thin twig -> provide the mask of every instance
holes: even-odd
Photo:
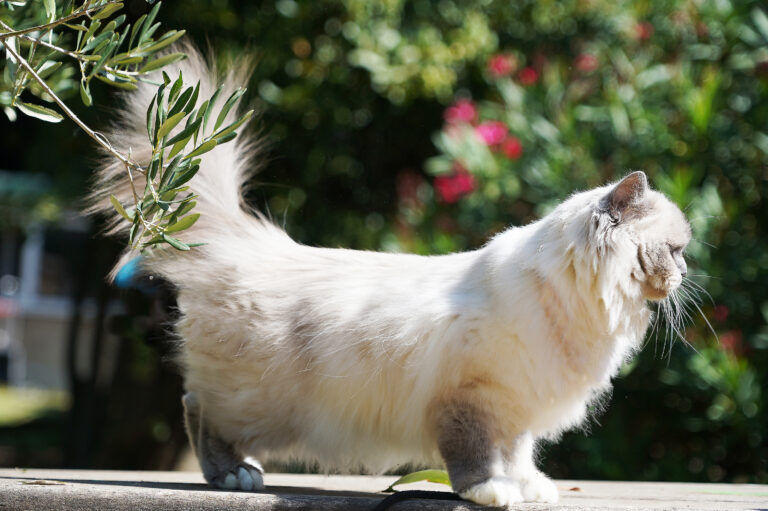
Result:
[[[93,11],[100,10],[109,5],[120,3],[120,2],[116,0],[114,1],[110,1],[97,7],[86,8],[80,11],[76,11],[71,14],[47,24],[18,30],[13,30],[9,32],[4,32],[0,33],[0,42],[1,42],[8,38],[13,37],[32,32],[41,31],[46,31],[55,27],[83,16],[90,15]]]
[[[120,160],[126,166],[133,191],[135,208],[145,230],[149,230],[152,234],[156,226],[145,218],[138,207],[139,199],[134,186],[134,182],[132,174],[132,170],[136,170],[142,173],[140,166],[114,149],[109,142],[101,135],[91,129],[73,112],[69,108],[54,92],[40,76],[35,71],[29,63],[24,59],[7,43],[0,39],[0,45],[4,46],[7,50],[18,62],[53,99],[54,101],[68,117],[93,139],[111,154]]]
[[[91,62],[82,55],[82,54],[70,51],[39,39],[27,35],[23,35],[19,37],[34,44],[39,44],[39,45],[75,59],[82,63],[85,62]],[[103,65],[102,69],[116,76],[124,75],[129,76],[137,76],[141,74],[139,71],[118,70],[107,65]],[[0,21],[0,27],[9,28],[6,24]]]
[[[7,50],[30,75],[35,79],[45,92],[49,94],[57,105],[61,108],[64,113],[84,131],[110,153],[127,165],[138,166],[114,149],[109,142],[100,135],[91,129],[73,112],[68,107],[54,92],[43,79],[39,76],[28,62],[18,54],[10,44],[0,40],[0,42]]]

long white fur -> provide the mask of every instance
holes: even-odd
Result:
[[[540,221],[504,232],[476,251],[435,257],[317,248],[301,245],[266,220],[245,210],[240,197],[252,144],[240,142],[220,146],[204,157],[201,171],[190,184],[199,197],[200,219],[185,238],[208,243],[187,253],[158,249],[145,259],[146,270],[169,279],[177,288],[181,318],[176,329],[182,341],[181,358],[187,390],[195,392],[214,429],[248,455],[314,459],[327,468],[384,470],[406,462],[438,463],[434,423],[437,406],[451,395],[473,389],[480,406],[494,411],[511,438],[526,430],[536,438],[553,437],[584,420],[588,402],[607,389],[622,362],[637,348],[647,328],[650,314],[639,285],[629,276],[637,271],[637,245],[644,232],[609,228],[605,216],[598,213],[600,200],[612,189],[608,186],[573,195]],[[152,94],[148,87],[128,96],[120,130],[111,133],[119,150],[130,148],[137,159],[147,154],[143,113]],[[187,47],[190,58],[182,67],[186,80],[202,80],[201,97],[215,89],[213,74],[196,52]],[[122,167],[107,164],[92,196],[103,197],[109,191],[128,201]],[[659,194],[649,191],[661,215],[675,208]]]

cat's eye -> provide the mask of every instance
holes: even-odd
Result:
[[[677,245],[668,244],[668,246],[669,250],[672,255],[681,255],[684,248],[683,246]]]

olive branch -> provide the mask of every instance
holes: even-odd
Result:
[[[245,90],[238,89],[225,100],[209,130],[209,121],[222,88],[198,106],[199,84],[185,88],[181,73],[174,81],[163,71],[161,83],[153,81],[153,74],[163,67],[185,58],[186,54],[178,52],[158,54],[184,35],[184,30],[170,30],[155,39],[160,23],[155,20],[161,5],[159,1],[131,27],[124,14],[117,15],[124,3],[114,0],[70,0],[57,5],[57,1],[3,0],[0,4],[0,45],[5,51],[0,78],[0,106],[11,121],[16,121],[17,112],[48,122],[59,123],[66,116],[110,154],[123,164],[132,187],[133,203],[126,207],[111,195],[112,206],[131,224],[130,243],[132,248],[143,250],[165,242],[180,250],[188,250],[196,244],[187,244],[170,235],[190,227],[200,215],[190,213],[196,203],[186,184],[199,169],[200,155],[235,138],[237,129],[250,119],[254,111],[249,111],[233,122],[225,124],[227,116]],[[147,112],[147,133],[153,150],[149,163],[143,166],[114,148],[108,139],[85,124],[61,98],[75,88],[73,77],[79,71],[79,94],[84,105],[92,106],[91,84],[94,79],[124,90],[134,90],[140,80],[155,85],[157,89]],[[136,175],[143,175],[145,184],[143,190],[136,187]]]

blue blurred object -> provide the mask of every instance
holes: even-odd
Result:
[[[115,277],[114,282],[117,287],[125,289],[136,289],[145,294],[150,295],[155,293],[155,288],[148,283],[147,279],[142,279],[141,266],[142,256],[137,256],[126,263],[119,269]]]
[[[137,256],[126,263],[120,268],[115,277],[114,282],[117,287],[124,288],[138,287],[139,264],[143,256]]]

